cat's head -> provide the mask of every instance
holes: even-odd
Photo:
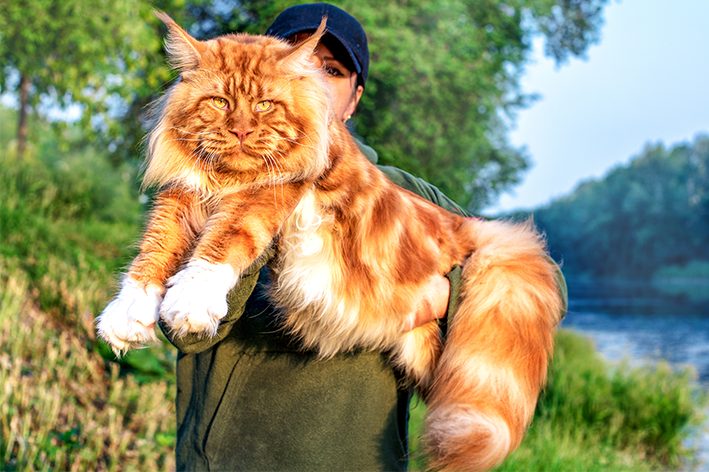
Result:
[[[324,31],[325,20],[311,37],[295,46],[275,38],[242,34],[227,35],[207,41],[198,41],[186,32],[164,13],[155,13],[169,27],[166,47],[171,65],[181,73],[179,79],[152,107],[152,129],[149,136],[145,183],[163,185],[175,180],[199,187],[214,187],[214,183],[228,175],[229,181],[247,184],[270,184],[318,177],[327,167],[328,125],[332,115],[332,100],[322,73],[309,59]]]

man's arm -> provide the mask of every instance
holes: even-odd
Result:
[[[447,210],[465,217],[470,217],[471,215],[450,199],[437,188],[423,180],[395,167],[387,166],[377,166],[393,183],[418,195]],[[445,279],[436,280],[437,289],[430,293],[438,293],[438,297],[429,301],[437,308],[435,317],[426,316],[422,313],[416,320],[416,327],[434,319],[443,319],[457,310],[461,271],[459,266],[447,274]],[[557,264],[557,281],[559,288],[559,292],[564,301],[564,315],[567,309],[568,301],[566,282],[559,266]]]

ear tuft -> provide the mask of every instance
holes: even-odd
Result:
[[[285,63],[288,68],[292,70],[299,70],[304,67],[307,68],[311,66],[310,58],[311,58],[317,46],[325,32],[326,28],[327,17],[324,16],[318,29],[310,36],[305,40],[295,46],[295,50],[289,54],[285,60]]]
[[[197,40],[190,35],[175,22],[170,16],[163,12],[155,9],[152,13],[167,26],[168,30],[165,46],[171,66],[175,69],[182,71],[192,70],[198,68],[202,59],[202,55],[206,50],[206,44]]]

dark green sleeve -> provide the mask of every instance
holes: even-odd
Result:
[[[211,337],[200,334],[191,333],[179,337],[167,327],[161,318],[158,323],[161,329],[167,338],[176,348],[185,353],[190,354],[202,352],[219,342],[228,335],[236,321],[243,315],[248,300],[255,288],[261,269],[274,254],[275,249],[269,249],[252,264],[244,273],[239,281],[227,296],[229,310],[225,318],[221,320],[215,336]]]
[[[560,315],[560,321],[566,316],[568,309],[568,291],[566,282],[560,266],[552,259],[552,262],[556,263],[557,271],[556,276],[559,289],[559,293],[562,298],[563,307],[562,305],[563,312]]]

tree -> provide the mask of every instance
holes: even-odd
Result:
[[[553,256],[563,262],[566,274],[605,277],[649,278],[663,266],[684,266],[693,261],[709,261],[709,136],[699,134],[692,144],[682,143],[667,149],[661,145],[650,145],[627,165],[615,168],[602,179],[583,183],[571,194],[535,211],[535,221],[546,232]]]
[[[411,1],[382,5],[377,2],[362,3],[351,0],[342,4],[363,18],[371,40],[372,64],[370,84],[357,120],[357,129],[380,153],[383,163],[402,167],[440,187],[444,192],[474,211],[481,209],[503,191],[518,183],[530,162],[522,150],[513,148],[508,142],[507,133],[517,110],[529,104],[531,98],[520,93],[519,82],[528,58],[532,37],[539,33],[555,33],[548,41],[548,50],[560,62],[569,54],[580,54],[596,38],[588,32],[598,29],[600,10],[579,8],[604,2],[582,1],[577,3],[547,1],[451,0],[443,2]],[[571,18],[582,17],[595,15],[577,29],[566,27]],[[560,25],[554,29],[544,24]]]
[[[524,153],[508,144],[507,133],[517,110],[531,102],[519,89],[519,80],[529,55],[532,37],[542,34],[547,37],[547,53],[561,63],[570,55],[581,55],[598,37],[604,0],[400,0],[392,2],[373,0],[330,0],[360,19],[370,40],[371,64],[367,90],[354,120],[357,132],[380,153],[380,163],[399,166],[441,188],[446,194],[476,212],[502,192],[519,181],[530,162]],[[22,112],[45,96],[57,104],[84,103],[83,125],[100,130],[117,162],[138,154],[136,146],[144,132],[140,115],[145,106],[171,78],[161,51],[163,29],[149,12],[149,7],[137,0],[104,0],[91,6],[83,0],[0,0],[4,12],[0,25],[0,53],[3,63],[0,79],[3,88],[19,94]],[[261,34],[282,10],[298,2],[288,0],[165,0],[154,6],[166,11],[198,38],[206,39],[235,30]],[[20,132],[18,142],[25,142]]]
[[[145,86],[155,88],[169,77],[167,69],[153,64],[165,64],[161,57],[161,40],[150,24],[156,24],[147,5],[139,0],[105,0],[94,2],[82,0],[0,0],[0,61],[0,92],[15,92],[19,100],[17,144],[19,159],[24,155],[27,137],[27,114],[41,102],[52,108],[73,106],[81,106],[83,110],[81,121],[86,127],[108,132],[125,114],[125,108]],[[150,78],[139,72],[151,70]]]

